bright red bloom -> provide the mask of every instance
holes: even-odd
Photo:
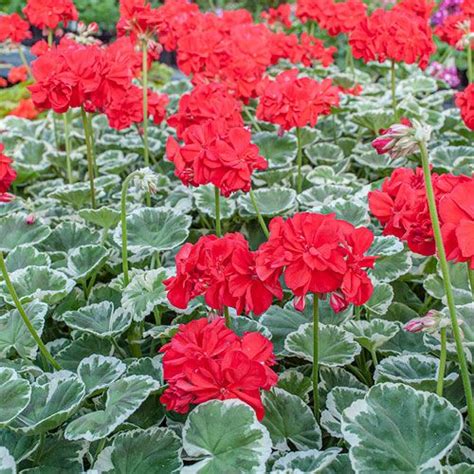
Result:
[[[257,273],[262,279],[277,278],[283,272],[286,285],[296,296],[295,307],[300,310],[304,309],[306,293],[326,294],[336,292],[343,304],[334,304],[334,310],[341,310],[350,303],[359,305],[365,303],[371,296],[373,287],[364,269],[372,267],[376,258],[363,255],[372,244],[373,234],[366,228],[357,228],[346,222],[335,219],[335,215],[325,215],[313,213],[299,213],[285,221],[279,217],[272,220],[270,224],[270,239],[260,247],[257,259]],[[331,305],[336,301],[332,298]]]
[[[428,0],[402,0],[394,6],[394,10],[407,11],[414,13],[418,16],[424,20],[428,22],[434,9],[436,5],[434,1]]]
[[[40,40],[33,45],[30,50],[32,54],[38,57],[44,54],[49,51],[50,48],[48,44],[45,40]]]
[[[259,86],[260,99],[257,111],[257,117],[261,120],[277,124],[284,130],[289,130],[295,127],[315,126],[320,115],[328,115],[331,111],[331,106],[339,106],[339,90],[333,86],[330,78],[319,82],[307,77],[298,78],[298,70],[290,70],[280,74],[273,80],[266,78]]]
[[[474,130],[474,84],[470,84],[464,91],[460,92],[456,95],[456,104],[459,108],[461,113],[462,118],[465,124],[469,129]]]
[[[10,111],[8,115],[20,117],[32,120],[38,116],[40,112],[35,106],[31,98],[27,99],[23,99],[19,102],[17,107]]]
[[[1,77],[0,78],[0,88],[3,88],[8,86],[8,81],[5,79]]]
[[[470,178],[468,181],[458,184],[452,191],[441,198],[439,204],[439,213],[442,225],[442,232],[448,259],[458,262],[469,262],[470,268],[474,270],[474,179]]]
[[[120,0],[120,6],[119,10],[120,14],[120,18],[117,24],[117,32],[119,36],[129,34],[131,38],[135,41],[146,36],[150,36],[158,25],[158,17],[157,10],[152,9],[150,4],[145,2],[147,0]]]
[[[16,178],[16,171],[11,167],[12,161],[10,158],[3,154],[4,149],[4,145],[0,143],[0,195],[5,195],[7,192],[10,186]],[[8,201],[2,201],[5,202],[10,202]]]
[[[5,42],[3,41],[9,40],[15,43],[20,43],[26,39],[28,39],[32,37],[31,33],[29,29],[29,23],[22,19],[16,12],[10,15],[0,15],[0,42]]]
[[[472,0],[463,0],[461,4],[461,9],[465,14],[469,16],[474,17],[474,1]]]
[[[282,4],[275,8],[269,8],[268,12],[262,12],[260,17],[264,20],[270,25],[280,24],[286,28],[292,28],[291,15],[291,4]]]
[[[9,82],[13,84],[26,81],[28,77],[28,71],[26,67],[22,65],[21,66],[13,67],[10,69],[7,77]]]
[[[74,21],[78,19],[78,14],[76,9],[72,0],[28,0],[27,4],[23,11],[31,24],[41,29],[48,28],[53,30],[57,28],[60,22],[63,22],[66,26],[69,21]]]
[[[445,21],[434,30],[435,34],[440,38],[440,40],[459,50],[464,50],[468,45],[464,46],[463,41],[462,41],[467,32],[474,32],[474,22],[469,17],[469,16],[463,13],[457,13],[447,17]],[[474,48],[474,43],[471,42],[471,48]]]
[[[160,400],[168,409],[183,413],[189,411],[191,405],[196,405],[211,400],[239,399],[253,407],[260,421],[264,416],[264,410],[261,398],[261,389],[267,390],[277,383],[278,377],[270,367],[275,363],[272,344],[262,335],[255,333],[247,333],[241,338],[225,327],[223,319],[219,318],[211,322],[202,319],[180,326],[177,334],[159,351],[164,353],[163,359],[164,377],[168,385]]]
[[[361,21],[351,33],[349,41],[355,58],[362,59],[366,62],[373,61],[383,62],[388,59],[409,64],[417,63],[422,70],[428,65],[430,56],[435,52],[436,48],[432,36],[431,29],[427,22],[416,14],[404,9],[393,9],[388,11],[381,9],[377,9],[368,17]]]

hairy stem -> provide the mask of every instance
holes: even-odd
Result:
[[[252,204],[257,215],[258,220],[261,227],[267,239],[269,238],[269,232],[266,224],[262,216],[258,207],[257,201],[255,197],[255,195],[252,189],[250,189],[249,193]]]

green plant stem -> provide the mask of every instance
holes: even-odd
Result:
[[[262,130],[258,123],[255,119],[251,112],[248,108],[244,106],[244,111],[246,115],[257,132],[261,132]]]
[[[302,168],[302,157],[303,159],[302,150],[301,128],[296,128],[297,146],[297,166],[298,170],[297,179],[297,192],[298,194],[302,192],[303,183]]]
[[[47,38],[48,46],[52,48],[54,36],[54,30],[50,28],[48,30],[48,34]]]
[[[255,195],[252,189],[250,189],[249,193],[252,204],[257,215],[258,220],[261,227],[267,239],[269,238],[269,231],[265,222],[262,216],[258,207],[257,201],[255,197]]]
[[[454,297],[452,289],[450,274],[443,241],[432,182],[428,151],[425,142],[419,142],[423,168],[425,185],[429,208],[439,261],[441,269],[454,339],[461,372],[461,376],[464,388],[471,434],[471,439],[474,443],[474,407],[472,390],[466,358],[463,348],[462,337],[457,317]]]
[[[209,5],[209,9],[212,11],[215,11],[216,9],[216,7],[213,0],[208,0]]]
[[[70,135],[69,114],[69,110],[63,114],[64,129],[65,137],[66,158],[67,172],[67,179],[69,184],[73,183],[72,169],[71,156],[71,144]]]
[[[472,83],[474,79],[473,71],[472,54],[471,41],[469,41],[469,43],[467,47],[467,68],[468,74],[467,72],[468,82]]]
[[[26,327],[37,344],[40,351],[43,356],[52,366],[55,370],[61,370],[61,367],[48,350],[30,321],[18,296],[9,276],[2,251],[0,251],[0,269],[4,280],[10,295]]]
[[[395,120],[399,120],[398,119],[396,92],[396,64],[394,60],[392,60],[391,63],[391,87],[392,103],[392,107],[395,119]]]
[[[219,190],[216,186],[214,189],[215,199],[215,203],[216,223],[215,228],[217,237],[221,237],[222,234],[221,229],[220,205],[220,197]]]
[[[147,41],[142,41],[142,77],[143,99],[143,130],[144,152],[144,162],[146,167],[150,166],[149,165],[149,158],[148,135],[148,60],[147,45]]]
[[[224,306],[224,314],[226,325],[230,330],[231,327],[231,320],[229,310],[230,309],[226,306]]]
[[[371,349],[373,350],[370,350],[371,357],[374,365],[374,369],[378,364],[378,362],[376,353],[375,349]]]
[[[92,121],[92,114],[88,113],[90,114],[86,114],[87,119],[87,123],[90,141],[91,145],[92,153],[92,160],[95,176],[98,176],[98,168],[96,158],[95,139],[95,135],[93,130]]]
[[[467,264],[467,271],[471,289],[472,294],[474,300],[474,270],[470,268],[470,265],[468,261]]]
[[[26,69],[30,79],[33,80],[33,75],[31,69],[25,56],[21,45],[19,45],[18,50],[20,58],[22,62]]]
[[[82,106],[81,109],[81,115],[85,137],[87,153],[88,172],[89,178],[91,197],[91,205],[92,209],[96,208],[95,186],[94,181],[94,171],[93,156],[91,138],[89,130],[88,121],[86,112]]]
[[[443,396],[444,380],[445,372],[447,356],[447,328],[441,328],[440,333],[440,340],[441,344],[440,355],[440,359],[438,375],[437,384],[437,388],[436,392],[438,396]]]
[[[319,420],[319,393],[318,389],[319,375],[319,298],[316,292],[313,296],[313,367],[312,374],[313,396],[313,407],[314,413],[316,420]]]
[[[122,241],[122,265],[123,273],[124,287],[128,286],[130,281],[129,277],[128,254],[128,243],[126,213],[126,207],[127,201],[126,201],[129,184],[134,177],[139,171],[135,171],[130,174],[124,181],[122,185],[121,198],[121,219]]]

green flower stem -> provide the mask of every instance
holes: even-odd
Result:
[[[269,238],[269,231],[265,222],[259,210],[256,198],[252,189],[250,189],[249,193],[252,204],[257,215],[258,220],[261,227],[267,239]]]
[[[297,192],[298,194],[302,192],[303,183],[302,168],[303,155],[302,152],[302,143],[301,130],[300,128],[296,128],[297,146],[297,166],[298,170],[297,181]]]
[[[82,106],[81,108],[81,115],[85,137],[87,153],[88,172],[89,178],[91,197],[91,204],[92,210],[96,208],[95,186],[94,181],[94,171],[93,156],[92,145],[89,127],[88,124],[88,120],[86,112]]]
[[[444,379],[446,366],[447,354],[447,328],[441,328],[440,333],[441,348],[440,351],[440,359],[438,375],[437,384],[437,388],[436,392],[438,396],[442,396],[443,394]]]
[[[149,157],[148,134],[148,62],[147,41],[145,40],[141,43],[142,49],[142,77],[143,99],[143,130],[144,152],[144,162],[146,167],[149,167]]]
[[[313,396],[313,407],[315,418],[319,421],[319,393],[318,389],[319,375],[319,298],[316,292],[313,296],[313,367],[312,374]]]
[[[419,144],[421,154],[426,192],[439,261],[441,269],[446,296],[451,322],[452,330],[455,341],[456,349],[459,362],[464,389],[471,432],[471,438],[474,443],[474,407],[472,390],[468,368],[462,342],[462,337],[457,317],[454,297],[452,289],[450,274],[443,241],[432,182],[428,151],[425,143],[422,140]]]
[[[471,41],[469,41],[469,43],[467,47],[467,72],[468,82],[471,83],[473,82],[474,78],[473,70],[472,55]]]
[[[221,227],[220,206],[220,197],[219,190],[216,186],[214,189],[215,199],[215,207],[216,219],[215,228],[217,237],[221,237],[222,236]]]
[[[244,111],[247,117],[257,132],[261,132],[262,130],[258,123],[248,108],[244,106]]]
[[[370,350],[371,357],[374,365],[374,369],[378,364],[378,362],[376,353],[375,349],[371,349],[373,350]]]
[[[226,306],[224,306],[224,314],[226,325],[230,330],[231,327],[231,319],[229,311],[229,308]]]
[[[394,60],[392,60],[391,63],[391,87],[392,103],[392,107],[395,119],[396,120],[398,120],[397,104],[396,95],[396,64]]]
[[[98,176],[98,168],[96,160],[95,138],[94,132],[93,131],[92,118],[92,114],[88,113],[90,114],[86,114],[87,119],[87,123],[90,141],[91,145],[92,153],[92,159],[94,171],[94,176]]]
[[[30,321],[18,296],[9,276],[2,251],[0,251],[0,269],[11,297],[26,327],[37,344],[40,351],[43,356],[52,366],[55,370],[61,370],[61,367],[48,350]]]
[[[31,69],[25,56],[22,48],[21,43],[18,48],[19,55],[22,62],[26,69],[29,76],[29,78],[33,80],[33,75]]]
[[[469,262],[467,262],[467,270],[472,294],[474,300],[474,270],[471,269],[470,266]]]
[[[69,184],[73,183],[72,169],[71,158],[71,146],[70,133],[69,110],[63,114],[64,129],[65,137],[66,158],[67,168],[67,179]]]

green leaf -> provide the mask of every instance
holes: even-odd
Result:
[[[299,397],[278,388],[274,388],[270,391],[263,393],[263,403],[265,410],[265,416],[261,423],[268,429],[274,448],[280,451],[289,451],[292,443],[298,450],[313,449],[320,449],[322,446],[322,438],[320,429],[311,410],[305,402]]]
[[[215,207],[215,194],[213,185],[202,185],[192,191],[197,210],[203,214],[214,219],[216,218]],[[235,199],[231,197],[227,198],[221,197],[219,201],[220,207],[220,215],[222,219],[228,219],[232,217],[236,208]]]
[[[327,204],[315,209],[319,212],[324,214],[335,213],[338,219],[345,220],[357,227],[360,226],[367,226],[370,222],[370,218],[368,213],[366,204],[358,200],[353,200],[338,199],[328,204]]]
[[[124,332],[131,325],[131,315],[125,312],[121,308],[115,310],[113,303],[105,301],[101,303],[88,305],[75,311],[69,311],[63,314],[62,319],[71,328],[94,335],[101,338],[107,338],[114,337]]]
[[[351,462],[348,454],[344,453],[345,454],[339,454],[334,461],[332,461],[330,465],[325,469],[324,474],[352,474],[356,472],[352,468]]]
[[[306,474],[325,473],[328,468],[333,464],[341,450],[340,448],[330,448],[324,451],[311,450],[289,453],[277,460],[273,466],[271,473],[291,473]]]
[[[367,387],[361,382],[351,373],[340,367],[320,367],[320,376],[319,391],[322,405],[326,403],[326,398],[330,391],[337,387],[344,387],[353,388],[366,391]]]
[[[305,150],[306,155],[310,161],[313,165],[325,164],[329,163],[330,164],[339,162],[344,159],[344,155],[342,150],[339,146],[329,143],[319,143],[308,146]]]
[[[257,420],[254,410],[244,403],[238,400],[229,400],[221,401],[213,400],[197,406],[188,416],[183,431],[183,446],[187,454],[199,462],[182,470],[183,473],[216,474],[235,471],[236,467],[242,472],[249,473],[256,473],[265,471],[265,464],[271,452],[271,441],[267,430]]]
[[[71,292],[75,285],[74,281],[70,279],[61,272],[45,267],[39,267],[34,266],[19,270],[10,275],[12,283],[16,291],[21,302],[25,303],[36,300],[52,305],[57,304]],[[5,282],[0,282],[0,298],[12,307],[14,304]]]
[[[138,359],[133,360],[127,368],[126,375],[145,375],[150,377],[161,384],[163,383],[163,373],[161,361],[161,356],[155,356],[154,358],[148,357],[142,357]]]
[[[26,408],[30,401],[31,395],[31,389],[28,381],[20,377],[13,369],[5,368],[0,368],[0,398],[2,401],[2,407],[0,413],[0,426],[4,426],[13,420]]]
[[[124,312],[132,316],[134,321],[142,321],[153,311],[156,306],[167,302],[166,290],[162,282],[168,277],[164,269],[157,269],[140,272],[134,274],[130,283],[123,291],[121,303]]]
[[[40,252],[35,248],[29,245],[24,245],[17,247],[9,253],[5,261],[7,269],[10,273],[31,266],[51,266],[51,260],[47,253]]]
[[[9,252],[21,245],[27,244],[31,245],[39,243],[47,239],[51,232],[51,230],[46,226],[41,224],[39,220],[32,224],[27,224],[26,219],[27,216],[23,214],[14,214],[0,217],[0,228],[2,231],[2,238],[0,241],[0,251]]]
[[[191,224],[191,217],[186,215],[176,213],[172,210],[167,208],[141,208],[131,213],[127,217],[128,249],[133,253],[140,253],[147,252],[150,254],[175,248],[185,241],[189,234],[189,228]],[[118,226],[114,234],[114,239],[121,246],[121,226]]]
[[[397,254],[389,256],[384,256],[378,259],[377,260],[374,268],[371,272],[371,276],[378,282],[385,283],[391,282],[410,272],[412,265],[412,259],[410,255],[406,250]]]
[[[320,423],[332,437],[342,438],[341,428],[342,414],[344,410],[350,406],[353,402],[364,398],[367,391],[355,388],[347,387],[335,387],[327,394],[326,405],[327,409],[322,412]]]
[[[397,238],[393,236],[375,236],[373,243],[367,253],[370,255],[383,257],[395,255],[403,251],[404,249],[403,243]]]
[[[73,250],[68,254],[67,261],[67,266],[63,271],[74,280],[82,280],[86,279],[98,271],[106,262],[108,258],[108,250],[104,247],[100,245],[84,245]]]
[[[439,359],[434,357],[417,354],[408,354],[404,355],[389,357],[381,361],[377,366],[374,375],[375,382],[398,382],[406,384],[416,389],[426,391],[435,392],[436,390],[439,367]],[[445,375],[444,385],[448,386],[455,382],[458,378],[458,374],[452,372]]]
[[[112,383],[123,375],[126,370],[126,365],[121,361],[114,357],[110,357],[94,354],[82,360],[79,365],[77,372],[86,389],[86,393],[88,396],[93,393],[107,388]]]
[[[354,340],[352,334],[336,326],[319,324],[319,364],[331,367],[343,366],[351,363],[356,355],[360,354],[360,347]],[[285,348],[290,354],[304,359],[313,362],[313,325],[309,323],[300,326],[298,330],[289,334],[285,341]]]
[[[29,404],[23,411],[9,426],[14,429],[28,435],[45,433],[59,426],[77,411],[85,395],[85,387],[78,377],[70,372],[64,371],[59,371],[52,374],[48,373],[41,376],[31,384],[31,398]]]
[[[350,446],[350,456],[353,467],[357,472],[420,472],[424,469],[435,467],[438,463],[450,450],[457,440],[462,430],[462,416],[448,401],[434,394],[419,391],[402,384],[383,383],[373,386],[363,400],[357,401],[344,411],[342,425],[343,437]]]
[[[85,220],[85,221],[106,229],[110,229],[115,227],[120,221],[120,212],[111,207],[104,206],[98,209],[83,209],[78,212],[79,216]]]
[[[82,224],[74,222],[65,221],[55,228],[47,240],[42,242],[41,247],[44,250],[52,252],[62,252],[67,254],[76,248],[87,245],[99,244],[101,238],[99,233]]]
[[[39,447],[40,441],[40,437],[30,436],[24,436],[23,434],[14,432],[8,429],[0,429],[0,446],[5,447],[12,455],[17,463],[19,463],[30,456]]]
[[[69,205],[76,209],[80,209],[86,206],[91,201],[91,189],[89,183],[77,182],[78,183],[64,185],[50,193],[49,197],[57,200],[64,205]],[[96,198],[101,198],[104,193],[96,188]]]
[[[18,311],[14,309],[0,316],[0,357],[8,357],[12,350],[22,357],[29,359],[35,359],[38,349],[37,343],[33,338],[22,319]],[[25,311],[37,333],[41,337],[43,330],[44,323],[48,308],[47,304],[36,302],[32,302],[24,307]]]
[[[394,121],[392,112],[378,111],[364,111],[351,116],[351,121],[363,127],[367,128],[377,134],[380,129],[385,129],[392,125]]]
[[[375,286],[372,296],[368,302],[364,306],[370,314],[376,317],[381,317],[385,315],[393,300],[394,294],[393,289],[390,285],[386,283],[382,283]]]
[[[309,402],[309,393],[312,389],[312,383],[310,378],[305,376],[300,372],[296,369],[291,368],[287,370],[280,374],[278,380],[277,387],[284,389],[287,392],[296,395],[300,398],[307,403]]]
[[[183,466],[180,456],[182,449],[180,440],[174,432],[166,428],[153,427],[146,430],[135,430],[118,434],[114,439],[110,452],[110,457],[111,471],[100,471],[104,473],[108,472],[116,474],[143,473],[160,473],[167,474],[180,473]]]
[[[107,398],[104,410],[100,410],[88,413],[72,421],[67,427],[64,435],[67,440],[77,440],[96,441],[109,435],[133,413],[134,413],[152,392],[159,389],[159,384],[149,377],[143,376],[128,376],[112,383],[108,389]]]
[[[6,448],[0,446],[0,474],[15,474],[17,473],[15,460]]]
[[[354,338],[361,346],[370,351],[376,350],[397,334],[400,329],[399,325],[393,322],[380,319],[371,319],[370,321],[362,320],[354,320],[347,322],[343,328],[353,334]]]
[[[291,164],[295,161],[297,152],[297,146],[296,137],[291,134],[287,134],[281,137],[279,137],[275,132],[261,132],[253,135],[252,140],[260,149],[260,153],[269,163],[269,168],[280,168],[285,167]]]
[[[293,189],[280,187],[273,187],[270,189],[259,189],[254,192],[255,197],[259,211],[264,216],[275,216],[287,213],[297,208],[296,193]],[[249,215],[256,216],[257,214],[251,201],[249,195],[243,195],[239,197],[238,203],[241,210],[241,216]]]

